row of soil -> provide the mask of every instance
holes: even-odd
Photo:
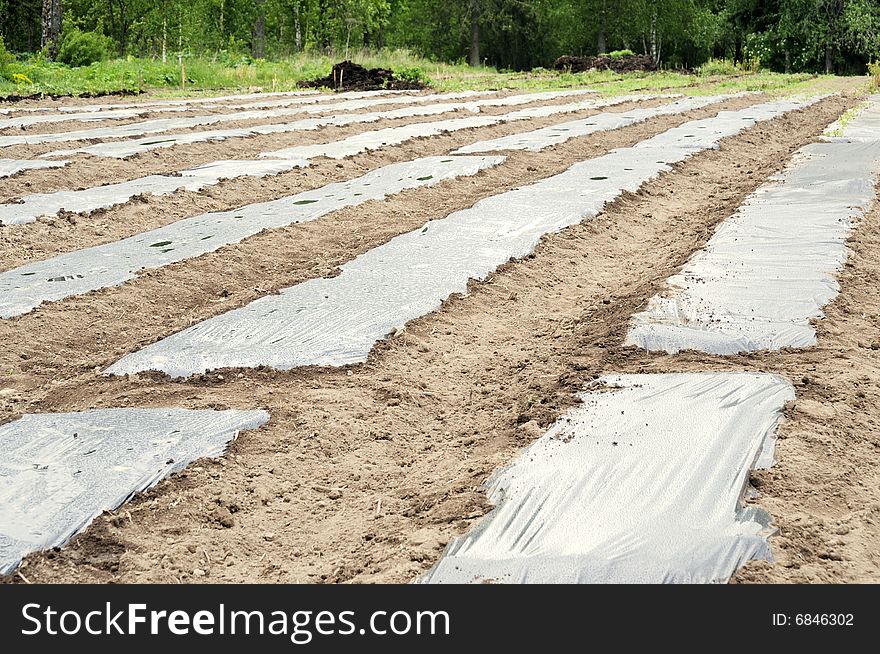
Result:
[[[96,211],[86,216],[66,214],[60,217],[41,219],[31,224],[0,228],[0,270],[8,270],[30,261],[42,260],[64,252],[115,241],[204,212],[228,210],[247,204],[266,201],[354,178],[380,166],[424,156],[441,155],[478,140],[495,138],[596,115],[596,109],[572,114],[459,131],[407,142],[354,156],[344,160],[316,159],[312,166],[271,177],[231,179],[198,192],[181,191],[167,196],[140,196],[109,209]],[[635,143],[632,138],[641,139],[692,119],[711,116],[723,109],[741,108],[759,100],[760,96],[730,100],[695,111],[660,117],[620,130],[598,133],[590,142],[603,143],[607,149]],[[151,158],[161,159],[163,169],[181,170],[190,165],[234,155],[236,146],[206,143],[187,147],[186,152],[157,152],[142,156],[130,164],[130,176],[137,176],[138,165]],[[253,154],[273,148],[334,140],[364,131],[364,127],[350,127],[305,134],[289,139],[250,145],[251,139],[238,140]],[[541,170],[510,171],[508,187],[542,177]],[[92,179],[103,179],[105,183],[127,179],[107,179],[106,170],[101,178],[101,160],[91,159],[89,174]],[[578,159],[576,140],[559,147],[571,149],[570,163]],[[36,171],[35,176],[43,180],[60,176],[45,174],[53,171]],[[386,127],[422,121],[383,121]],[[635,104],[612,107],[607,111],[627,111]],[[46,190],[47,184],[42,182],[39,190]],[[556,152],[559,148],[538,155]]]
[[[375,348],[367,364],[342,369],[228,370],[177,383],[155,375],[107,379],[94,370],[120,353],[309,274],[285,258],[289,229],[271,233],[276,257],[235,266],[224,282],[257,269],[262,290],[248,291],[253,277],[226,296],[210,293],[198,260],[144,278],[174,274],[152,289],[154,303],[138,307],[124,298],[136,285],[62,303],[3,325],[0,340],[11,345],[0,361],[12,373],[2,384],[15,392],[5,415],[116,406],[151,406],[265,408],[273,415],[268,427],[242,435],[225,458],[198,463],[125,507],[118,515],[102,517],[62,551],[31,556],[22,572],[34,581],[408,581],[431,566],[451,537],[464,531],[488,510],[481,484],[571,406],[584,382],[606,372],[654,372],[715,369],[767,370],[798,380],[799,394],[779,448],[780,463],[760,485],[763,501],[782,525],[792,564],[748,571],[748,579],[796,580],[802,577],[841,580],[870,574],[870,543],[877,544],[870,511],[848,516],[854,545],[826,550],[842,527],[816,520],[840,513],[841,505],[877,506],[876,464],[866,457],[877,442],[876,382],[876,352],[854,340],[876,331],[871,290],[879,276],[877,211],[865,221],[856,253],[819,339],[823,353],[784,352],[723,359],[704,355],[662,356],[619,347],[628,321],[739,204],[854,101],[836,97],[726,139],[719,150],[704,152],[610,206],[600,216],[545,239],[534,254],[511,264]],[[470,205],[477,197],[459,198],[464,182],[487,194],[494,170],[430,190],[432,200],[395,205],[402,197],[358,211],[360,229],[397,223],[428,204],[436,213]],[[542,177],[566,166],[563,159],[597,155],[595,139],[582,139],[544,154]],[[355,253],[345,244],[320,239],[313,245],[301,239],[301,255],[316,257],[327,270]],[[294,229],[299,236],[319,224],[330,235],[336,215]],[[857,423],[814,416],[853,409]],[[841,471],[853,476],[867,464],[866,475],[848,487]],[[841,497],[816,498],[816,486]],[[507,165],[533,166],[525,155]]]

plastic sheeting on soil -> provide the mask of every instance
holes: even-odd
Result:
[[[601,131],[618,129],[656,117],[696,110],[729,99],[734,96],[704,96],[685,98],[660,107],[635,109],[622,113],[606,113],[578,120],[550,126],[529,132],[474,143],[455,150],[452,154],[474,153],[507,150],[526,150],[537,151],[566,141],[573,138],[586,136]]]
[[[0,130],[6,129],[27,127],[33,125],[72,121],[89,122],[135,118],[145,112],[138,109],[117,109],[101,112],[67,113],[48,115],[39,115],[19,116],[0,120]],[[182,107],[168,107],[162,110],[168,112],[183,112],[189,109]],[[5,142],[0,141],[5,146]]]
[[[70,162],[66,161],[46,161],[28,160],[0,159],[0,178],[8,177],[27,170],[37,169],[56,168],[65,166]]]
[[[330,212],[372,200],[379,200],[406,189],[432,185],[460,176],[469,176],[502,162],[504,157],[497,156],[473,157],[429,157],[382,167],[353,180],[329,185],[274,201],[248,205],[232,211],[203,214],[112,243],[75,251],[0,273],[0,317],[7,318],[26,313],[42,303],[119,284],[135,277],[139,270],[159,267],[216,250],[225,245],[237,242],[262,230],[316,219]]]
[[[300,167],[308,167],[308,160],[240,160],[218,161],[180,172],[175,175],[152,175],[134,180],[76,191],[63,191],[26,196],[21,202],[12,204],[0,204],[0,224],[13,225],[34,222],[39,216],[52,216],[63,210],[77,213],[112,207],[140,194],[167,195],[179,190],[196,191],[219,183],[221,179],[230,179],[250,176],[261,177],[279,174]]]
[[[0,224],[12,225],[32,222],[41,216],[52,216],[62,209],[74,212],[87,212],[120,204],[139,194],[151,193],[155,195],[170,194],[181,188],[193,191],[218,183],[221,178],[234,178],[246,175],[260,177],[287,171],[293,168],[309,166],[309,160],[294,157],[293,148],[262,154],[260,159],[243,161],[219,161],[173,175],[154,175],[125,182],[75,191],[64,191],[26,196],[20,202],[0,204]],[[587,108],[586,102],[577,104],[532,107],[496,116],[483,116],[454,120],[420,123],[410,126],[403,132],[394,132],[395,143],[403,142],[405,134],[409,138],[501,122],[505,120],[517,120]],[[377,135],[387,130],[376,130],[352,139],[344,139],[339,149],[331,143],[307,147],[306,151],[318,156],[324,152],[345,152],[352,154],[390,144]],[[391,115],[404,110],[410,112],[443,112],[441,104],[386,112]],[[589,103],[589,107],[609,106],[625,101],[625,97]],[[439,123],[440,129],[431,129]]]
[[[293,100],[286,98],[274,100],[261,100],[235,105],[220,105],[237,109],[270,108],[284,106],[288,106],[293,103],[300,104],[308,104],[328,102],[339,102],[343,100],[351,100],[364,99],[385,96],[392,96],[396,98],[402,103],[408,102],[407,97],[418,97],[419,91],[411,90],[376,90],[374,91],[365,91],[334,93],[320,93],[307,99],[297,99]],[[460,98],[497,93],[497,91],[464,91],[454,95]]]
[[[235,98],[227,98],[213,99],[213,103],[197,106],[191,106],[189,110],[199,110],[206,107],[235,110],[282,107],[300,104],[336,103],[346,100],[352,100],[365,99],[386,96],[394,96],[402,103],[408,102],[411,95],[418,92],[385,90],[383,91],[371,91],[331,94],[311,91],[299,94],[291,94],[281,98],[273,99],[260,98],[253,101],[235,104],[226,104],[224,102]],[[483,92],[468,91],[457,94],[458,97],[467,97],[471,94],[484,93],[493,93],[489,91]],[[258,95],[273,96],[270,93]]]
[[[104,511],[115,509],[134,495],[200,458],[220,456],[239,431],[260,427],[268,421],[270,415],[263,411],[156,409],[105,409],[75,413],[26,415],[18,420],[0,426],[0,441],[4,454],[0,466],[0,573],[10,573],[27,553],[62,545]]]
[[[439,135],[444,133],[495,125],[504,122],[511,122],[584,110],[602,108],[633,101],[654,99],[668,96],[621,96],[606,100],[588,101],[570,104],[533,107],[498,115],[485,115],[457,118],[428,123],[420,123],[365,132],[334,142],[291,147],[261,154],[263,158],[286,158],[290,157],[311,159],[321,157],[340,159],[389,146],[398,145],[412,139]]]
[[[337,111],[349,111],[389,104],[417,104],[471,97],[469,92],[438,95],[408,96],[400,98],[389,98],[354,100],[331,104],[262,110],[243,111],[226,114],[211,114],[147,120],[109,127],[45,134],[0,136],[0,147],[49,143],[138,136],[225,122],[252,120],[266,120],[304,114],[316,114]],[[416,115],[433,115],[444,111],[475,110],[473,101],[433,105],[429,107],[409,107],[410,113],[403,112],[399,116]]]
[[[76,153],[122,158],[133,156],[150,150],[194,143],[250,136],[313,130],[326,126],[344,126],[349,124],[375,122],[384,119],[404,118],[419,115],[434,115],[450,111],[467,110],[478,112],[482,106],[503,106],[516,105],[570,95],[584,95],[588,91],[558,92],[549,97],[545,92],[511,96],[499,99],[491,98],[466,103],[450,104],[437,104],[423,108],[404,107],[394,110],[361,114],[335,115],[305,119],[299,121],[223,130],[200,131],[166,135],[160,138],[155,136],[134,140],[96,144],[74,149],[51,152],[42,156],[48,158],[69,156]],[[400,99],[373,101],[371,105],[386,103],[402,103]],[[466,97],[477,92],[467,92],[454,95],[456,97]],[[437,98],[442,96],[419,96]],[[277,156],[269,152],[266,156]]]
[[[772,465],[774,434],[785,404],[796,396],[790,383],[774,375],[745,373],[614,374],[598,380],[614,388],[581,393],[581,402],[488,482],[489,500],[497,506],[469,533],[452,541],[436,566],[418,581],[425,583],[724,583],[739,566],[752,559],[771,559],[769,517],[762,510],[741,505],[751,469]]]
[[[871,96],[864,102],[850,115],[846,114],[827,128],[823,134],[831,141],[839,140],[858,141],[873,141],[880,140],[880,111],[877,111],[877,107],[880,103],[880,94]]]
[[[258,156],[262,158],[284,159],[291,158],[307,160],[322,157],[341,159],[368,151],[397,145],[416,138],[424,138],[460,130],[491,126],[510,119],[509,117],[489,116],[477,116],[411,124],[364,132],[334,142],[297,146],[263,153]]]
[[[288,91],[286,92],[273,92],[220,96],[211,96],[174,100],[166,100],[141,103],[99,104],[89,104],[54,107],[50,106],[40,107],[12,107],[0,109],[0,115],[7,115],[17,113],[45,113],[49,112],[68,113],[85,113],[124,109],[151,109],[155,107],[175,106],[209,105],[216,103],[272,97],[280,97],[287,96],[294,97],[301,96],[305,98],[316,97],[322,97],[330,99],[348,94],[323,94],[317,91]],[[383,91],[371,93],[385,93]]]
[[[119,360],[106,371],[118,375],[156,369],[178,378],[216,368],[266,365],[280,369],[309,365],[342,365],[364,361],[373,345],[406,322],[437,309],[449,294],[466,292],[469,279],[483,279],[505,261],[531,253],[543,235],[561,230],[596,214],[625,190],[636,191],[641,185],[702,149],[718,147],[719,141],[763,120],[768,120],[808,104],[778,100],[737,111],[725,111],[712,118],[688,122],[631,147],[615,150],[607,155],[577,163],[559,175],[478,202],[473,207],[427,223],[423,228],[403,234],[345,264],[337,277],[312,279],[195,325]]]
[[[321,113],[327,111],[350,111],[377,105],[419,103],[443,99],[459,99],[492,92],[466,91],[439,95],[404,95],[376,98],[387,94],[379,92],[348,93],[335,96],[312,94],[305,97],[296,97],[273,100],[264,100],[235,105],[205,103],[197,106],[163,105],[151,105],[146,108],[142,105],[132,105],[132,109],[114,109],[103,111],[85,111],[81,113],[64,113],[44,115],[22,116],[0,120],[0,129],[23,127],[43,123],[54,123],[70,121],[89,122],[137,118],[149,113],[178,113],[209,109],[221,109],[237,112],[233,114],[222,114],[163,119],[170,122],[180,121],[180,129],[195,125],[238,120],[237,115],[241,115],[241,120],[264,117],[268,118],[303,113]],[[304,106],[271,112],[266,116],[249,116],[249,114],[266,112],[242,112],[246,109],[275,108],[288,107],[295,104]],[[29,144],[44,142],[35,140],[40,134],[27,136]],[[0,147],[19,144],[13,141],[0,140]],[[150,124],[161,119],[153,121],[142,121],[131,125]],[[219,118],[208,123],[204,119]],[[335,102],[324,104],[328,99]],[[91,138],[102,138],[100,134]],[[113,136],[112,132],[104,137]],[[78,134],[81,130],[72,133]]]
[[[835,275],[847,258],[846,240],[855,221],[874,199],[874,185],[880,166],[880,141],[849,140],[845,138],[807,145],[798,152],[783,172],[752,194],[733,216],[723,222],[706,245],[687,262],[681,272],[667,279],[668,290],[652,298],[644,311],[634,315],[625,344],[674,353],[688,348],[722,355],[786,347],[805,347],[816,343],[816,332],[810,321],[823,316],[822,308],[839,292]],[[853,121],[845,131],[858,133],[880,117],[880,105],[875,105]]]
[[[420,107],[407,107],[379,112],[345,114],[303,119],[291,122],[279,123],[240,128],[211,130],[156,135],[139,139],[100,143],[73,149],[54,151],[40,156],[44,158],[68,157],[76,154],[120,158],[130,157],[152,150],[208,141],[220,141],[233,138],[316,130],[328,126],[342,126],[403,118],[434,115],[461,110],[462,106],[442,103]]]

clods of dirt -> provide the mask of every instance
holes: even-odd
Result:
[[[621,73],[641,71],[656,71],[658,68],[652,57],[647,55],[633,55],[613,56],[603,55],[587,57],[581,57],[564,55],[558,58],[553,65],[556,70],[567,71],[575,73],[582,72],[594,69],[599,70],[611,70],[617,73]]]
[[[305,88],[330,88],[336,91],[365,91],[386,89],[397,90],[420,90],[426,88],[425,84],[416,80],[401,78],[391,70],[379,68],[368,69],[351,61],[344,61],[334,65],[329,75],[321,78],[299,82],[298,86]]]

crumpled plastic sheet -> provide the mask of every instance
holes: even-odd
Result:
[[[124,202],[139,194],[166,195],[182,189],[193,192],[219,183],[221,179],[232,179],[242,177],[261,177],[275,175],[300,167],[308,167],[309,161],[292,159],[288,160],[240,160],[218,161],[180,172],[175,175],[153,175],[124,182],[75,191],[63,191],[26,196],[19,204],[0,204],[0,224],[11,225],[31,223],[41,216],[53,216],[63,209],[73,212],[88,212],[103,208],[108,208]]]
[[[218,368],[268,366],[282,370],[307,365],[343,365],[364,361],[373,345],[408,321],[436,310],[449,294],[466,292],[469,279],[483,279],[503,263],[530,253],[543,235],[564,229],[596,214],[625,190],[631,191],[702,149],[718,147],[719,141],[761,121],[772,119],[813,102],[774,101],[683,124],[636,145],[575,164],[565,172],[518,189],[481,200],[471,208],[428,223],[422,228],[399,236],[343,265],[337,277],[312,279],[193,326],[119,360],[106,371],[116,375],[156,369],[178,378]]]
[[[121,138],[233,121],[262,120],[305,114],[317,114],[335,111],[349,111],[387,104],[415,104],[444,101],[470,97],[470,92],[435,95],[409,96],[401,98],[389,98],[354,100],[336,103],[263,110],[240,111],[228,114],[211,114],[147,120],[109,127],[45,134],[32,134],[9,136],[0,136],[0,147],[111,138]],[[473,101],[433,105],[433,107],[410,107],[410,113],[402,112],[401,116],[432,115],[443,111],[474,110]]]
[[[708,373],[608,375],[597,381],[617,388],[582,392],[582,403],[567,413],[542,436],[487,482],[494,509],[468,533],[452,541],[437,564],[418,582],[434,583],[725,583],[735,570],[751,559],[773,560],[766,538],[773,532],[767,513],[741,504],[751,469],[772,465],[773,439],[786,402],[796,398],[790,382],[766,373]]]
[[[568,104],[533,107],[498,115],[484,115],[433,122],[392,127],[360,133],[334,142],[292,147],[263,153],[259,156],[266,158],[285,158],[289,157],[313,159],[319,157],[341,159],[392,145],[398,145],[414,138],[434,136],[447,132],[491,126],[504,122],[511,122],[584,110],[602,108],[633,101],[655,99],[669,96],[642,95],[638,96],[630,95],[604,100],[592,100]]]
[[[752,194],[733,216],[721,224],[706,246],[688,260],[681,272],[667,279],[667,290],[651,298],[645,310],[634,315],[624,344],[673,353],[690,348],[721,355],[786,347],[806,347],[816,343],[816,332],[810,321],[824,316],[822,308],[838,294],[836,272],[841,269],[848,255],[846,241],[855,222],[873,202],[876,177],[880,169],[880,141],[838,139],[804,146],[783,172]],[[857,133],[880,116],[880,104],[852,123],[852,130]]]
[[[691,111],[727,100],[734,96],[714,96],[688,97],[659,107],[635,109],[622,113],[606,113],[574,121],[566,122],[527,132],[474,143],[455,150],[453,154],[475,153],[508,150],[523,150],[538,151],[564,142],[573,138],[586,136],[601,131],[618,129],[656,117]]]
[[[70,161],[50,161],[28,160],[4,159],[0,159],[0,178],[11,176],[24,171],[38,169],[57,168],[66,166]]]
[[[258,428],[268,422],[269,416],[265,411],[157,409],[103,409],[78,413],[32,414],[0,426],[0,441],[4,454],[0,466],[0,573],[5,574],[15,569],[26,554],[64,544],[105,510],[113,510],[132,497],[199,458],[220,456],[239,431]]]
[[[75,191],[64,191],[26,196],[20,203],[0,204],[0,224],[12,225],[29,223],[41,216],[52,216],[62,209],[74,212],[86,212],[117,205],[138,194],[149,193],[155,195],[170,194],[182,188],[192,192],[217,183],[222,178],[230,179],[243,176],[261,177],[309,165],[309,160],[297,156],[293,148],[266,153],[256,160],[240,161],[217,161],[180,173],[180,177],[165,175],[154,175],[125,182]],[[352,154],[385,145],[402,142],[407,139],[453,130],[494,124],[506,120],[520,120],[539,115],[546,115],[553,108],[561,112],[573,110],[570,104],[527,108],[497,116],[485,116],[414,124],[399,132],[390,132],[391,136],[381,136],[389,130],[372,131],[351,139],[343,139],[340,146],[332,145],[306,146],[301,152],[314,154],[347,152]],[[389,111],[387,115],[406,110],[410,116],[419,111],[424,114],[444,112],[446,104]],[[608,106],[622,100],[597,101],[593,106]]]
[[[481,170],[500,164],[505,158],[501,156],[473,156],[469,157],[428,157],[381,167],[351,181],[336,183],[273,201],[248,205],[231,211],[209,213],[178,221],[157,229],[115,242],[71,252],[0,273],[0,317],[8,318],[26,313],[42,303],[123,283],[135,277],[139,271],[163,266],[207,253],[267,229],[313,220],[334,211],[373,200],[379,200],[406,189],[432,185],[457,177],[474,175]]]

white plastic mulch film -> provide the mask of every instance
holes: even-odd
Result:
[[[120,120],[138,117],[144,111],[137,109],[113,109],[101,112],[63,113],[48,115],[31,115],[0,119],[0,130],[23,128],[39,124],[47,124],[72,121],[87,122],[94,122],[108,120]],[[188,110],[182,107],[167,107],[162,110],[168,112],[181,112]],[[8,143],[1,141],[4,145]]]
[[[399,95],[418,94],[416,90],[383,90],[354,92],[324,93],[314,90],[268,92],[221,96],[211,96],[174,100],[164,100],[140,103],[94,104],[53,107],[10,108],[0,109],[0,114],[5,115],[24,113],[39,113],[43,114],[60,113],[89,113],[111,111],[122,109],[139,109],[145,112],[152,109],[160,111],[162,107],[187,107],[193,110],[216,106],[235,109],[271,106],[284,106],[290,104],[319,102],[362,98],[385,95]],[[220,104],[228,102],[239,102],[239,104]],[[243,100],[255,100],[252,102],[240,103]]]
[[[795,399],[791,383],[773,375],[745,373],[615,374],[598,380],[611,388],[581,393],[582,404],[566,413],[547,433],[523,451],[510,466],[497,472],[487,483],[494,509],[469,533],[452,541],[437,565],[419,580],[426,583],[724,583],[736,569],[751,559],[771,559],[769,517],[762,510],[741,504],[751,469],[772,465],[774,434],[786,402]]]
[[[62,191],[29,195],[17,203],[0,204],[0,224],[11,225],[31,223],[41,216],[53,216],[63,209],[72,212],[89,212],[123,203],[140,194],[167,195],[180,190],[195,191],[218,184],[222,179],[231,179],[248,176],[259,177],[279,174],[300,167],[307,167],[310,163],[305,160],[240,160],[218,161],[182,171],[174,175],[152,175],[128,181],[75,191]]]
[[[349,94],[324,95],[317,91],[303,91],[271,92],[183,99],[177,100],[165,100],[140,103],[96,104],[75,105],[55,107],[50,106],[21,108],[13,107],[0,109],[0,115],[21,114],[40,114],[47,115],[97,113],[127,109],[135,109],[145,112],[149,110],[161,110],[165,107],[188,107],[194,109],[199,109],[219,103],[260,98],[259,102],[269,98],[284,98],[276,101],[291,102],[310,102],[333,98]],[[397,91],[377,91],[375,92],[360,92],[356,95],[389,93]],[[249,105],[228,105],[232,108],[239,108]],[[410,93],[410,91],[400,91],[400,93]]]
[[[340,103],[298,107],[243,111],[227,114],[215,114],[153,119],[108,127],[53,133],[0,136],[0,147],[111,138],[121,138],[234,121],[274,119],[303,114],[315,114],[333,111],[350,111],[377,105],[425,103],[469,97],[470,92],[438,95],[408,96],[397,98],[350,100]],[[469,101],[440,105],[435,109],[411,107],[411,112],[402,115],[421,115],[441,113],[440,106],[447,112],[461,109],[474,110]],[[100,114],[89,114],[93,120],[99,120]]]
[[[136,493],[152,486],[168,475],[182,469],[197,458],[219,456],[239,431],[256,428],[268,422],[269,415],[263,411],[156,409],[105,409],[75,413],[26,415],[18,420],[0,426],[0,445],[4,453],[0,466],[0,575],[12,571],[27,553],[62,545],[104,511],[115,509]]]
[[[756,105],[743,110],[721,112],[715,117],[686,123],[629,148],[614,150],[610,154],[576,164],[563,173],[513,191],[483,199],[471,208],[428,223],[423,228],[401,235],[345,264],[337,277],[313,279],[191,327],[121,359],[106,371],[114,375],[156,369],[178,378],[218,368],[266,365],[282,370],[305,365],[342,365],[364,361],[373,345],[406,322],[437,309],[449,294],[466,292],[469,279],[483,279],[505,261],[531,253],[542,236],[594,216],[625,190],[636,191],[642,184],[702,149],[717,147],[722,138],[732,136],[762,120],[768,120],[816,101],[779,101]]]
[[[847,112],[825,130],[824,135],[831,140],[842,138],[852,141],[873,141],[880,138],[880,113],[876,109],[877,104],[880,103],[880,94],[876,94],[869,97],[858,106]]]
[[[74,212],[88,212],[103,208],[108,208],[127,201],[136,195],[149,193],[155,195],[169,194],[181,189],[195,191],[216,184],[221,180],[245,176],[261,177],[288,171],[295,168],[308,166],[310,161],[303,156],[334,156],[340,158],[368,150],[401,143],[409,139],[439,134],[443,132],[497,124],[506,120],[524,120],[535,116],[612,105],[625,100],[619,98],[602,101],[526,108],[506,114],[494,116],[480,116],[424,123],[367,132],[337,142],[292,148],[266,153],[257,160],[217,161],[172,175],[153,175],[124,182],[74,191],[62,191],[25,196],[20,202],[0,204],[0,224],[10,225],[31,223],[41,216],[53,216],[63,209]],[[385,113],[389,115],[399,112],[443,113],[441,104],[425,107],[405,108]],[[360,119],[377,120],[380,114],[364,114],[345,118],[352,123]],[[125,156],[126,149],[115,151]],[[313,122],[309,129],[316,129]]]
[[[527,108],[499,115],[481,115],[393,127],[360,133],[334,142],[298,146],[267,152],[259,156],[266,158],[303,158],[310,159],[320,157],[341,159],[368,151],[403,143],[412,139],[434,136],[448,132],[491,126],[504,122],[511,122],[584,110],[611,106],[629,101],[646,100],[670,96],[621,96],[611,99]],[[518,96],[510,96],[506,101]]]
[[[47,161],[27,160],[5,159],[0,158],[0,178],[7,177],[29,170],[40,169],[57,168],[66,166],[69,162],[67,161]]]
[[[53,158],[71,156],[77,154],[118,158],[127,158],[153,150],[210,141],[221,141],[234,138],[317,130],[323,127],[342,126],[411,117],[435,115],[461,109],[457,104],[442,103],[428,106],[408,107],[378,112],[343,114],[301,119],[292,122],[276,123],[239,128],[196,131],[154,135],[149,137],[136,139],[104,142],[73,149],[54,151],[41,156],[41,158]]]
[[[350,181],[336,183],[273,201],[248,205],[232,211],[202,214],[118,241],[69,253],[0,273],[0,317],[7,318],[23,314],[45,302],[120,284],[135,277],[140,270],[159,267],[214,251],[227,244],[234,243],[263,230],[316,219],[331,212],[372,200],[379,200],[406,189],[433,185],[458,176],[470,176],[502,162],[504,157],[497,156],[473,157],[429,157],[382,167]]]
[[[876,102],[842,130],[845,137],[808,145],[798,152],[784,171],[751,195],[732,217],[722,223],[705,247],[689,259],[682,271],[667,280],[667,290],[651,299],[646,309],[634,316],[625,344],[673,353],[686,349],[725,354],[786,347],[805,347],[816,343],[816,332],[810,321],[823,316],[822,308],[838,294],[836,275],[847,258],[846,241],[855,222],[873,201],[876,177],[880,167],[880,105]],[[874,140],[865,138],[873,132]]]
[[[704,96],[684,98],[658,108],[642,108],[620,113],[606,113],[575,121],[557,124],[529,132],[474,143],[455,150],[453,154],[485,152],[507,150],[526,150],[537,151],[566,141],[573,138],[586,136],[595,132],[617,129],[656,117],[691,111],[729,99],[734,96]]]
[[[510,96],[498,99],[492,98],[460,103],[441,103],[424,107],[404,107],[394,110],[356,114],[331,115],[288,122],[229,129],[206,130],[186,132],[129,140],[94,144],[75,149],[54,151],[41,156],[48,158],[68,156],[78,153],[119,158],[126,158],[151,150],[201,142],[214,141],[252,136],[316,130],[325,126],[344,126],[352,124],[375,122],[384,119],[394,119],[438,114],[462,110],[478,113],[483,106],[512,106],[575,94],[581,95],[592,93],[584,90],[575,92],[555,92],[551,95],[538,93]],[[603,103],[591,103],[574,108],[576,104],[564,105],[573,111],[593,106],[615,104],[633,98],[629,97]],[[296,153],[288,154],[286,150],[264,154],[268,157],[297,157]],[[411,100],[429,97],[433,99],[452,99],[447,96],[420,96]],[[479,121],[479,125],[501,122],[500,117],[491,122]],[[370,102],[370,104],[391,103],[391,99]],[[453,95],[468,97],[469,92]],[[326,106],[322,111],[336,106]],[[395,98],[394,103],[404,102]],[[656,96],[642,96],[649,98]]]

